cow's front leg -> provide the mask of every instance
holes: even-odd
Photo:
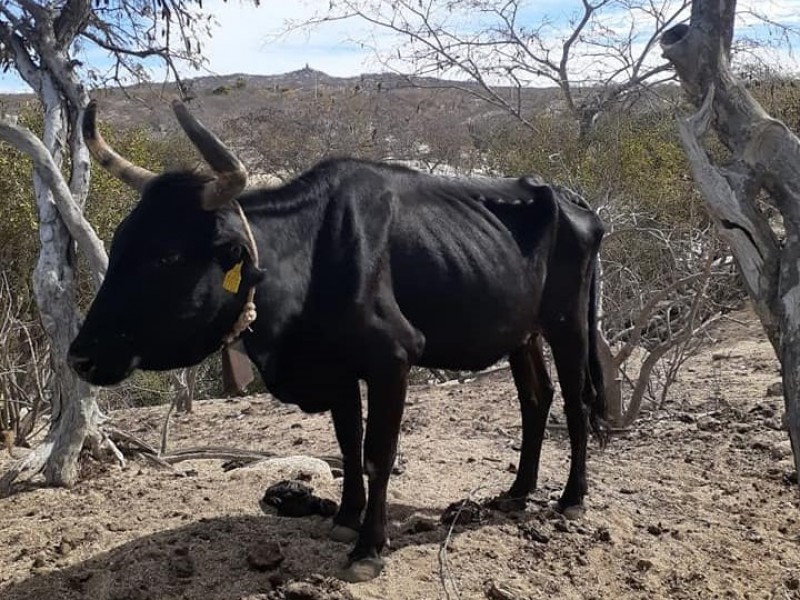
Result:
[[[363,478],[362,455],[363,432],[361,402],[358,380],[354,380],[343,388],[340,396],[336,398],[332,410],[332,418],[338,442],[342,453],[344,477],[341,503],[337,514],[334,518],[334,525],[330,533],[331,539],[341,542],[350,543],[356,540],[361,524],[361,517],[366,501]]]
[[[368,413],[365,446],[365,468],[368,478],[368,498],[365,516],[355,547],[349,555],[349,564],[342,574],[342,578],[348,581],[365,581],[376,577],[382,570],[384,563],[379,554],[387,542],[386,530],[387,516],[386,498],[388,482],[395,457],[406,392],[408,368],[407,363],[397,363],[390,369],[368,378]]]

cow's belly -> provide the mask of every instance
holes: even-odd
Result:
[[[534,329],[534,315],[530,308],[530,299],[523,296],[516,297],[519,303],[514,309],[502,312],[490,307],[496,300],[477,293],[471,296],[448,297],[443,295],[426,307],[405,307],[401,302],[401,309],[406,317],[425,337],[424,351],[417,363],[421,366],[449,369],[468,370],[479,370],[493,364],[524,342]]]
[[[452,369],[478,370],[492,364],[520,345],[534,330],[540,295],[536,284],[536,266],[522,257],[516,245],[506,239],[483,236],[476,239],[453,237],[445,240],[437,239],[425,244],[425,240],[392,248],[392,271],[393,291],[403,314],[425,337],[424,353],[418,363],[424,366]]]

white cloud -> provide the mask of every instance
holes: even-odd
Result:
[[[205,44],[210,71],[218,73],[246,72],[252,74],[276,74],[303,68],[307,64],[313,68],[338,76],[352,75],[373,69],[375,65],[371,52],[348,39],[365,38],[369,32],[365,26],[355,21],[326,24],[304,33],[297,32],[278,37],[287,27],[287,23],[305,21],[324,5],[319,2],[304,2],[263,0],[259,8],[245,2],[222,2],[216,0],[206,4],[206,9],[214,15],[219,24],[214,30],[213,38]]]
[[[205,0],[204,9],[214,15],[219,24],[214,30],[214,37],[205,44],[210,71],[222,74],[240,72],[255,74],[273,74],[296,70],[308,65],[332,75],[345,76],[381,69],[371,50],[359,46],[354,40],[374,39],[384,52],[392,50],[393,38],[384,32],[379,31],[356,19],[325,24],[312,30],[277,38],[277,34],[285,30],[287,22],[302,22],[329,7],[329,0],[261,0],[261,6],[255,7],[251,0]],[[738,0],[737,35],[761,38],[769,33],[755,14],[768,16],[773,22],[800,27],[800,0]],[[539,20],[546,14],[552,21],[551,33],[557,38],[567,36],[568,20],[581,11],[580,0],[528,0],[528,18]],[[638,32],[653,32],[654,21],[641,11],[604,11],[604,25],[624,36],[631,26]],[[680,4],[680,0],[655,0],[651,6],[663,6],[666,12]],[[772,52],[770,59],[781,60],[773,57],[788,57],[788,48]]]
[[[327,9],[330,0],[261,0],[261,6],[255,7],[251,0],[205,0],[204,9],[215,17],[220,26],[213,28],[213,37],[204,44],[211,73],[226,74],[240,72],[255,74],[275,74],[300,69],[307,65],[333,75],[344,76],[382,69],[369,48],[364,48],[352,40],[372,40],[385,51],[391,51],[394,40],[384,32],[374,31],[362,21],[352,20],[326,24],[309,31],[278,37],[278,33],[285,30],[289,21],[301,22],[310,18],[316,11]],[[738,7],[741,13],[737,23],[737,37],[759,37],[769,34],[767,30],[748,10],[768,15],[775,22],[800,26],[800,0],[739,0]],[[552,18],[551,34],[557,39],[565,34],[568,20],[582,7],[578,0],[529,0],[529,13],[524,17],[539,23],[544,13]],[[639,31],[652,30],[652,24],[648,24],[641,13],[615,14],[607,24],[618,33],[626,32],[632,20]],[[765,60],[769,63],[797,70],[798,60],[784,44],[767,54]],[[25,85],[11,72],[0,75],[0,92],[25,90]],[[589,60],[579,61],[575,64],[588,75],[600,65],[595,55]],[[658,60],[660,53],[657,49],[652,59]],[[676,0],[657,0],[668,3]],[[160,70],[157,79],[164,73]]]

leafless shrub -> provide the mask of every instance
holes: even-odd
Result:
[[[36,323],[25,317],[26,308],[13,293],[6,273],[0,273],[0,430],[12,431],[17,445],[24,445],[34,429],[38,418],[49,411],[50,405],[47,392],[52,374],[49,362],[49,346],[42,330]]]
[[[612,229],[604,242],[603,319],[604,338],[600,351],[605,374],[609,405],[608,418],[615,427],[627,427],[637,418],[645,403],[657,408],[662,405],[682,366],[703,345],[706,330],[743,295],[742,287],[737,284],[732,263],[719,242],[707,229],[663,227],[652,221],[642,223],[630,215],[611,215],[608,220]]]

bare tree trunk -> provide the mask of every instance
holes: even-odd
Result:
[[[37,160],[34,175],[34,188],[39,216],[40,253],[33,276],[33,287],[41,322],[50,340],[50,359],[54,375],[50,392],[52,409],[50,429],[43,443],[7,472],[0,481],[0,493],[8,492],[13,481],[22,473],[35,474],[43,470],[47,485],[72,486],[78,479],[78,457],[88,436],[94,448],[101,446],[99,427],[101,417],[92,388],[75,375],[66,362],[68,347],[78,330],[79,316],[76,304],[77,290],[74,241],[64,218],[67,210],[75,208],[72,194],[85,198],[89,181],[84,165],[72,164],[73,170],[80,170],[79,181],[73,181],[66,198],[57,198],[53,183],[52,166],[59,168],[63,161],[64,141],[69,135],[68,117],[57,86],[49,76],[41,77],[40,95],[44,105],[44,128],[42,142],[52,161],[48,169]],[[89,255],[95,283],[102,281],[106,258],[102,245],[94,236],[80,236],[84,246],[92,246]],[[73,115],[72,130],[77,126],[78,116]],[[70,225],[75,228],[75,219],[70,219]]]
[[[770,117],[731,72],[728,57],[733,31],[734,0],[694,0],[690,27],[678,26],[665,33],[662,42],[665,57],[672,62],[689,97],[700,110],[694,117],[678,122],[681,138],[690,160],[694,176],[704,195],[711,215],[732,251],[758,315],[782,365],[785,408],[796,468],[800,471],[800,142],[783,123]],[[782,247],[766,219],[756,207],[756,194],[764,188],[783,217],[786,236]],[[700,141],[711,124],[733,156],[726,166],[713,166]]]
[[[77,482],[79,454],[88,435],[98,436],[99,414],[94,393],[87,383],[79,379],[66,363],[67,350],[78,329],[79,315],[75,304],[76,296],[75,266],[66,259],[73,254],[71,247],[73,241],[53,204],[51,191],[36,176],[34,185],[40,216],[40,233],[41,249],[33,277],[33,287],[41,320],[50,340],[50,359],[54,375],[51,393],[52,414],[50,428],[43,445],[35,451],[44,461],[44,476],[49,485],[70,486]]]
[[[103,246],[81,213],[89,191],[90,157],[79,127],[88,100],[87,87],[80,79],[82,61],[74,60],[73,51],[103,49],[103,70],[110,57],[115,81],[121,73],[141,77],[152,59],[160,59],[180,82],[178,62],[197,67],[202,63],[200,51],[194,49],[206,28],[195,9],[196,0],[173,0],[166,11],[140,11],[140,1],[120,0],[118,9],[107,14],[93,10],[93,0],[48,1],[22,0],[15,2],[0,1],[0,52],[4,69],[14,69],[36,94],[44,108],[44,134],[40,141],[8,119],[0,118],[0,137],[32,156],[36,169],[34,183],[40,226],[41,251],[32,281],[42,323],[50,339],[54,381],[50,383],[53,410],[51,428],[44,443],[0,479],[0,493],[8,491],[12,481],[24,471],[38,472],[43,468],[49,484],[72,485],[77,477],[77,457],[85,440],[97,451],[103,439],[118,459],[123,458],[109,438],[99,434],[100,415],[90,387],[78,380],[66,364],[67,347],[77,330],[75,242],[88,259],[90,276],[97,287],[102,280],[107,260]],[[155,41],[149,33],[179,22],[174,35]],[[61,172],[67,156],[69,177]]]

